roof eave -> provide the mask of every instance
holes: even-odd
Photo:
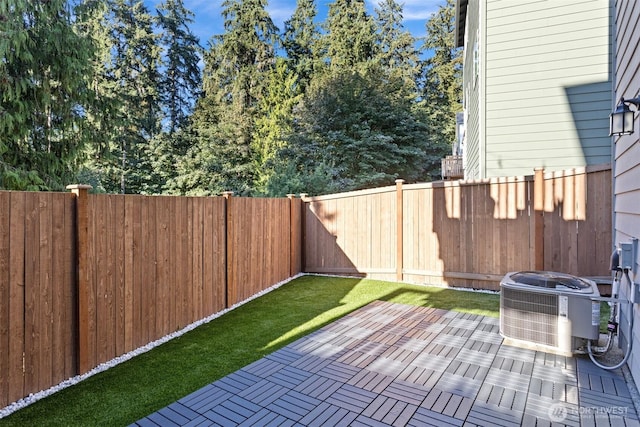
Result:
[[[456,0],[455,17],[455,35],[456,47],[464,47],[464,41],[465,31],[468,0]]]

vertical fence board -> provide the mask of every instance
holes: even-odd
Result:
[[[10,270],[11,236],[10,232],[11,228],[11,217],[10,213],[11,205],[11,193],[7,192],[0,192],[0,407],[4,407],[10,403],[9,396],[9,378],[11,371],[16,368],[10,365],[10,352],[11,338],[9,329],[11,309],[10,289],[11,285],[10,278]]]
[[[134,252],[138,247],[139,231],[139,204],[139,200],[132,197],[125,198],[124,215],[124,238],[125,242],[124,249],[124,298],[122,310],[123,318],[123,347],[122,351],[127,352],[134,349],[134,319],[135,307],[137,300],[134,290],[134,285],[136,278],[136,266],[134,262]]]
[[[37,362],[37,380],[38,388],[44,388],[51,383],[52,363],[52,327],[53,323],[52,298],[52,254],[51,245],[52,233],[51,193],[39,193],[38,202],[38,226],[39,244],[37,256],[39,260],[39,292],[37,306],[40,312],[40,320],[34,326],[38,331],[39,342],[38,347],[40,352]]]
[[[141,346],[143,342],[148,342],[149,330],[148,324],[149,318],[148,308],[150,299],[148,290],[149,286],[151,272],[150,266],[154,264],[155,260],[150,250],[150,234],[149,201],[149,197],[141,197],[139,215],[140,220],[139,233],[137,228],[134,229],[134,234],[138,235],[139,250],[132,254],[132,261],[136,267],[133,274],[135,282],[132,284],[134,297],[134,310],[133,315],[134,329],[133,328],[135,348]],[[142,264],[141,259],[147,260]]]
[[[126,240],[126,196],[119,195],[114,197],[114,209],[112,229],[115,239],[112,245],[113,257],[115,264],[113,267],[114,277],[111,304],[111,311],[114,317],[113,340],[113,346],[111,346],[111,352],[108,356],[109,360],[126,352],[126,328],[127,316],[126,312],[128,303],[126,293],[127,293],[126,282],[126,247],[131,245],[130,240]]]
[[[174,288],[173,292],[175,301],[174,318],[171,322],[169,331],[172,332],[185,326],[187,319],[184,315],[184,308],[187,303],[187,290],[191,285],[187,278],[191,276],[191,267],[190,258],[193,254],[189,250],[189,239],[191,236],[188,226],[189,226],[188,215],[190,214],[189,205],[190,198],[184,198],[172,197],[176,207],[175,215],[176,223],[176,239],[175,246],[176,250],[172,264],[174,267],[174,278],[172,281]]]
[[[78,269],[76,263],[79,258],[78,254],[77,239],[77,205],[76,198],[72,195],[68,193],[64,195],[65,207],[64,241],[66,242],[64,248],[64,277],[60,284],[63,288],[64,300],[60,309],[65,311],[63,330],[64,338],[65,362],[64,379],[69,378],[77,374],[79,370],[77,353],[78,343],[78,320],[77,305],[79,300],[77,291],[78,285]]]
[[[40,350],[40,338],[37,326],[40,320],[39,296],[40,292],[40,273],[38,252],[40,239],[38,211],[39,203],[38,197],[30,197],[26,199],[25,220],[25,309],[25,339],[24,348],[25,356],[24,360],[25,388],[30,390],[38,388],[38,357]]]
[[[203,254],[211,244],[204,241],[204,233],[205,221],[203,205],[203,198],[193,198],[191,201],[191,217],[189,220],[190,235],[192,251],[190,258],[185,261],[191,263],[190,274],[190,279],[191,285],[187,296],[188,302],[185,307],[185,315],[188,322],[192,319],[199,319],[204,317],[203,272]]]
[[[52,383],[58,383],[66,378],[65,373],[65,358],[67,354],[65,346],[65,329],[69,327],[66,321],[67,311],[70,307],[65,298],[65,291],[74,283],[65,276],[65,266],[69,264],[68,260],[65,256],[65,248],[69,246],[68,236],[65,232],[65,206],[64,199],[69,195],[64,194],[52,194],[51,215],[52,220],[51,235],[52,248],[51,275],[52,300],[51,309],[52,322],[51,341],[51,377],[45,387]]]
[[[23,357],[25,349],[25,339],[26,329],[24,312],[26,300],[25,293],[25,263],[26,231],[26,193],[11,193],[10,204],[10,239],[11,246],[9,266],[9,335],[10,339],[8,353],[8,358],[10,369],[8,376],[8,399],[11,403],[27,394],[31,391],[25,388],[23,365]]]
[[[291,198],[291,216],[290,225],[291,239],[290,248],[291,252],[290,271],[290,276],[294,276],[302,271],[302,217],[303,213],[302,210],[304,205],[301,199],[297,198]]]

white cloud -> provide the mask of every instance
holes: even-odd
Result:
[[[296,6],[296,1],[287,0],[280,0],[276,1],[269,1],[267,8],[266,8],[272,20],[277,27],[282,30],[284,26],[284,21],[289,20],[295,10]]]
[[[433,13],[434,13],[442,6],[446,4],[446,0],[397,0],[403,7],[403,15],[404,21],[425,21],[429,19]],[[368,0],[367,2],[372,6],[376,6],[381,2],[378,0]]]

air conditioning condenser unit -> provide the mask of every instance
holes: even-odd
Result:
[[[507,344],[569,356],[574,354],[587,352],[587,340],[597,340],[599,336],[600,314],[600,301],[594,300],[600,296],[596,283],[587,279],[563,273],[544,271],[507,272],[500,284],[501,291],[500,304],[500,332]]]

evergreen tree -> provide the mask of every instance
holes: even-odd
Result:
[[[421,51],[415,47],[417,39],[403,27],[403,6],[394,0],[383,0],[375,10],[377,18],[378,34],[377,44],[378,48],[377,61],[384,69],[395,76],[402,78],[407,87],[414,96],[418,93],[416,82],[421,73],[420,60]]]
[[[199,68],[200,55],[201,51],[198,38],[192,33],[188,26],[193,20],[194,14],[185,8],[182,0],[165,0],[157,9],[157,21],[161,32],[160,41],[164,54],[162,64],[166,69],[160,79],[159,95],[166,117],[166,127],[169,134],[173,134],[176,130],[184,127],[191,112],[201,84],[201,72]]]
[[[185,155],[189,147],[189,139],[186,135],[190,117],[202,83],[201,72],[199,65],[201,50],[198,39],[189,28],[189,24],[193,22],[193,13],[185,8],[182,0],[166,0],[157,8],[157,22],[160,32],[160,43],[162,50],[162,64],[164,71],[160,78],[158,90],[163,116],[163,132],[157,134],[150,142],[151,175],[149,191],[154,192],[170,191],[170,181],[176,178],[176,162]]]
[[[88,138],[83,132],[84,111],[92,101],[91,90],[87,87],[86,78],[92,45],[75,32],[69,7],[64,0],[15,0],[0,2],[0,84],[0,188],[11,189],[60,189],[73,180],[81,159],[82,149]]]
[[[254,186],[257,194],[269,194],[268,183],[274,173],[274,169],[277,153],[286,146],[286,136],[291,133],[292,125],[292,115],[293,109],[300,97],[297,93],[297,82],[295,73],[288,68],[285,59],[279,58],[274,69],[265,78],[267,85],[267,92],[258,105],[259,113],[256,122],[256,129],[253,141],[253,152],[255,156],[255,181]],[[276,194],[282,196],[285,194]]]
[[[278,166],[279,173],[273,177],[270,184],[273,188],[295,190],[301,185],[305,191],[322,193],[351,190],[391,184],[399,177],[411,181],[425,179],[425,165],[431,161],[434,154],[426,144],[427,126],[413,114],[413,103],[398,92],[389,91],[389,87],[397,87],[403,84],[389,84],[389,76],[379,69],[374,68],[364,73],[359,72],[330,74],[314,80],[303,102],[294,114],[294,128],[287,145],[280,153],[284,160]],[[283,174],[289,174],[286,180]]]
[[[187,176],[181,177],[177,186],[181,192],[216,194],[226,190],[232,190],[240,194],[252,193],[255,177],[255,152],[257,143],[254,139],[259,111],[258,104],[267,91],[265,76],[273,69],[275,62],[275,51],[278,44],[278,31],[266,10],[266,2],[262,0],[225,0],[223,4],[225,34],[214,36],[209,50],[205,55],[205,66],[203,80],[203,96],[197,103],[191,128],[197,139],[197,145],[185,159],[182,169]]]
[[[443,155],[447,153],[451,144],[455,141],[455,113],[462,111],[462,62],[461,49],[455,47],[454,33],[455,23],[455,0],[447,0],[447,4],[441,7],[428,21],[426,25],[427,34],[425,47],[433,51],[433,55],[426,63],[423,93],[424,103],[429,115],[431,134],[433,144],[439,144],[444,147]]]
[[[321,60],[322,56],[321,48],[320,44],[321,36],[318,26],[314,21],[317,14],[317,10],[315,0],[298,0],[296,8],[291,18],[284,23],[283,46],[290,61],[290,65],[297,75],[297,86],[299,93],[303,93],[308,85],[314,73],[319,70],[322,64]]]
[[[103,110],[92,111],[92,123],[99,129],[104,130],[102,148],[93,152],[88,167],[98,178],[106,191],[126,193],[155,192],[159,184],[153,182],[150,141],[159,133],[161,112],[158,95],[159,73],[159,49],[156,36],[153,32],[153,19],[141,0],[88,0],[83,4],[81,16],[86,19],[87,35],[92,37],[100,48],[94,62],[93,84],[102,102]]]
[[[324,37],[327,59],[332,68],[352,70],[367,66],[376,54],[376,31],[375,22],[366,11],[364,0],[335,0],[329,7],[329,13],[324,26],[327,33]]]

